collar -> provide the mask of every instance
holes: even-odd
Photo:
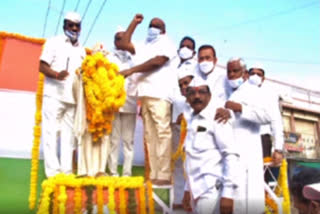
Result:
[[[69,37],[68,38],[65,34],[61,35],[63,36],[64,41],[71,44],[72,46],[77,47],[79,46],[79,39],[76,43],[72,44],[72,43]]]

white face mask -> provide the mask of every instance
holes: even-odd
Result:
[[[181,59],[187,59],[192,58],[193,54],[193,51],[190,49],[186,47],[183,47],[179,49],[179,52],[178,52]]]
[[[77,41],[80,34],[79,32],[75,32],[67,30],[64,30],[65,35],[73,42],[76,42]]]
[[[253,85],[260,86],[262,83],[262,78],[256,74],[253,75],[252,74],[249,78],[248,82]]]
[[[200,63],[199,62],[199,67],[201,72],[205,74],[208,74],[209,73],[214,69],[215,65],[213,62],[214,61],[204,61]]]
[[[231,87],[234,89],[237,89],[244,81],[242,77],[237,78],[239,79],[229,80],[228,78],[228,83],[230,86]]]
[[[148,30],[147,41],[152,41],[154,40],[160,35],[161,31],[160,29],[152,27],[151,26]]]

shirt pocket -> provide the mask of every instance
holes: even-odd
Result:
[[[194,149],[200,152],[210,149],[214,149],[214,145],[213,138],[207,131],[205,132],[196,132],[195,138],[193,144],[193,149]]]

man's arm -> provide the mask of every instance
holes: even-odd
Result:
[[[143,20],[143,15],[141,14],[136,14],[135,16],[129,25],[127,29],[124,34],[123,38],[119,41],[119,48],[122,49],[129,51],[131,54],[135,54],[135,48],[131,41],[132,35],[135,30],[138,24],[139,25]]]
[[[230,123],[224,124],[220,123],[216,125],[215,134],[215,139],[220,152],[222,156],[223,171],[222,182],[222,188],[220,204],[220,212],[223,214],[233,214],[233,203],[234,191],[237,187],[237,176],[239,167],[238,164],[239,155],[237,151],[232,127]]]
[[[64,70],[60,72],[54,71],[49,65],[49,64],[42,60],[40,60],[39,68],[39,72],[43,73],[46,77],[48,77],[59,80],[63,80],[70,74],[65,70]]]
[[[141,64],[125,70],[119,72],[121,74],[126,77],[134,73],[141,72],[149,72],[154,71],[163,66],[169,59],[168,57],[164,56],[157,56],[153,58],[152,58]]]

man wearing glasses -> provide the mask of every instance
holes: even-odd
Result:
[[[72,155],[75,147],[74,142],[73,129],[75,109],[75,101],[72,90],[73,81],[75,74],[75,70],[80,67],[85,55],[85,49],[79,44],[78,39],[81,29],[81,19],[80,15],[74,12],[68,12],[65,17],[63,26],[64,34],[48,39],[45,44],[40,59],[39,71],[45,75],[45,80],[43,92],[42,117],[42,136],[45,165],[45,172],[47,177],[54,176],[59,173],[72,173]],[[58,131],[60,134],[60,161],[57,155],[57,151]]]

